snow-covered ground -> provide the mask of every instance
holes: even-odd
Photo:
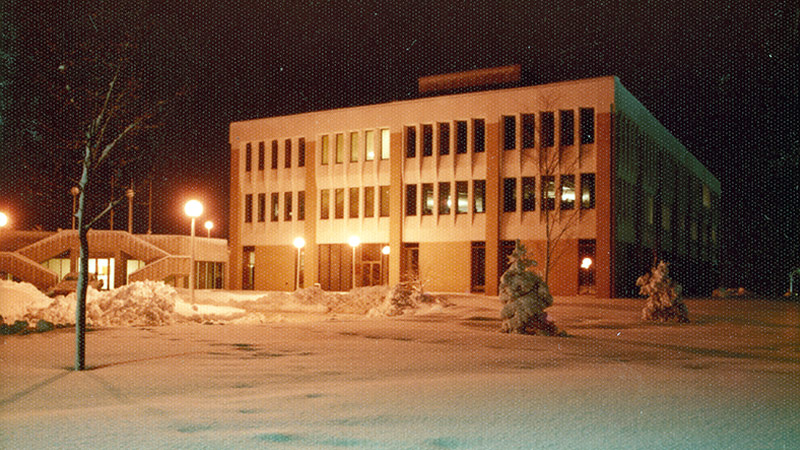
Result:
[[[800,437],[800,304],[784,301],[720,299],[687,300],[691,324],[660,324],[640,321],[644,300],[557,297],[548,314],[571,336],[560,338],[500,334],[500,303],[496,297],[450,294],[445,300],[394,317],[379,314],[385,293],[257,293],[198,291],[194,306],[185,301],[189,292],[152,289],[176,301],[165,325],[131,326],[99,322],[87,336],[87,372],[70,371],[74,355],[74,334],[71,328],[19,336],[0,336],[0,448],[399,448],[467,449],[471,448],[798,448]],[[121,294],[99,293],[97,308],[116,317],[129,317],[129,311],[169,310],[160,296],[151,297],[150,307],[128,305]],[[16,309],[21,317],[52,305],[29,290],[32,308]],[[0,290],[0,314],[11,314],[6,290]]]

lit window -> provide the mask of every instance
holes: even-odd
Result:
[[[330,192],[327,188],[320,191],[320,219],[322,220],[329,219],[330,209]]]
[[[257,210],[258,222],[265,222],[266,214],[266,193],[260,193],[257,198],[258,198]]]
[[[515,212],[517,207],[516,204],[516,178],[503,178],[503,212]]]
[[[560,146],[570,146],[574,144],[574,110],[560,110]]]
[[[380,158],[383,160],[388,160],[390,157],[390,129],[381,129],[380,142],[380,150],[381,148]]]
[[[406,216],[416,216],[417,212],[417,184],[406,184]]]
[[[349,218],[359,218],[359,187],[350,187],[349,190]]]
[[[373,186],[369,186],[364,188],[364,217],[374,217],[375,190]]]
[[[350,132],[350,162],[357,162],[359,158],[359,154],[360,150],[359,145],[359,136],[358,132]]]
[[[344,135],[341,133],[337,133],[335,136],[335,152],[334,150],[335,156],[335,163],[339,164],[344,162]]]
[[[503,150],[511,150],[516,148],[516,118],[513,116],[502,116],[503,126]]]
[[[334,214],[335,219],[340,219],[344,218],[344,188],[338,188],[334,190],[334,200],[335,216]]]
[[[574,209],[576,200],[575,179],[575,175],[561,175],[560,180],[561,195],[560,202],[560,208],[563,210]]]
[[[326,165],[328,164],[330,149],[330,139],[328,135],[324,135],[321,139],[321,164]]]
[[[594,109],[592,108],[580,108],[579,112],[580,128],[580,140],[581,144],[589,144],[593,143],[595,138]]]
[[[702,188],[702,202],[704,207],[709,208],[711,207],[711,195],[709,187],[703,183]]]
[[[434,207],[434,199],[433,184],[429,183],[423,183],[422,186],[422,215],[432,215]]]
[[[276,223],[279,219],[279,193],[271,193],[271,221]]]
[[[540,142],[541,147],[550,147],[554,146],[554,112],[541,112],[541,135],[540,133],[541,144]]]
[[[534,148],[535,142],[535,114],[522,114],[521,118],[522,126],[522,148],[528,149],[530,148]]]
[[[467,153],[467,121],[455,121],[456,141],[455,143],[456,147],[456,154],[463,154]]]
[[[535,177],[522,177],[522,211],[535,211],[535,199],[536,195],[535,184]]]
[[[595,174],[591,173],[581,174],[581,209],[591,209],[595,207]]]
[[[450,152],[450,127],[449,123],[438,123],[438,137],[439,155],[448,155]]]
[[[468,212],[469,199],[468,198],[468,181],[456,181],[456,199],[457,203],[456,214],[464,214]]]
[[[473,180],[473,213],[485,213],[485,193],[486,191],[485,180]]]
[[[416,157],[416,145],[417,147],[416,138],[416,127],[412,126],[405,127],[406,156],[408,158],[412,158]]]
[[[365,160],[370,161],[375,159],[375,144],[376,134],[374,130],[367,130],[365,133],[366,148],[365,151]]]
[[[438,214],[441,215],[450,214],[452,202],[451,193],[451,187],[449,182],[440,182],[438,185],[438,190],[439,194],[438,201],[439,205],[438,208]]]
[[[555,209],[555,176],[541,176],[541,205],[542,210],[551,210]]]

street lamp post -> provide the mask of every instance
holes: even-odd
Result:
[[[134,192],[132,188],[127,189],[125,194],[128,200],[128,219],[127,217],[128,225],[128,234],[132,234],[133,215],[132,214]]]
[[[300,289],[300,268],[301,252],[304,247],[306,243],[305,239],[301,237],[294,238],[293,244],[297,250],[296,267],[296,271],[295,290]]]
[[[194,291],[195,287],[195,224],[195,219],[201,215],[203,211],[203,206],[198,200],[189,200],[185,206],[185,212],[191,219],[191,253],[189,277],[190,293],[191,303],[195,304],[195,295]]]
[[[210,220],[205,222],[204,226],[207,230],[207,237],[210,238],[211,229],[212,229],[214,225],[212,221],[211,222]]]
[[[352,249],[352,264],[353,268],[352,279],[352,288],[355,289],[356,285],[356,249],[360,244],[360,238],[354,235],[349,238],[348,242]]]
[[[390,247],[388,244],[381,248],[382,258],[384,260],[388,259],[388,255],[390,254]],[[383,284],[384,272],[388,273],[388,267],[386,267],[386,262],[385,264],[383,260],[381,266],[381,275],[382,279],[381,284]],[[386,280],[386,284],[388,284],[388,276],[386,276],[385,279]]]
[[[72,216],[71,229],[75,230],[76,226],[76,219],[75,215],[76,211],[76,201],[77,197],[80,192],[80,188],[76,186],[73,186],[70,190],[70,192],[73,198],[72,207]]]

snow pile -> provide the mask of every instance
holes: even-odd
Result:
[[[16,282],[8,280],[0,279],[0,315],[5,323],[13,323],[18,320],[23,320],[30,314],[48,306],[53,300],[45,295],[30,283],[20,282]]]
[[[420,287],[414,283],[400,283],[390,290],[386,290],[383,300],[380,304],[370,309],[367,314],[369,317],[380,316],[394,316],[404,314],[410,311],[416,311],[424,304],[432,304],[436,303],[441,306],[433,296],[424,293]]]

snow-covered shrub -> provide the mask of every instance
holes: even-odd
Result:
[[[643,320],[664,321],[675,321],[683,323],[689,322],[688,310],[681,297],[681,286],[669,277],[668,262],[660,261],[650,272],[638,278],[636,284],[640,289],[640,294],[647,297],[647,302],[642,312]]]
[[[501,317],[503,321],[501,331],[509,333],[555,335],[559,333],[554,323],[548,319],[545,309],[553,304],[553,300],[548,287],[540,276],[528,270],[528,267],[535,266],[535,261],[526,257],[526,249],[517,239],[515,248],[511,256],[511,265],[501,278],[499,298],[504,305],[501,312]]]
[[[424,293],[421,283],[416,280],[410,280],[396,285],[386,293],[381,304],[369,311],[368,316],[394,316],[403,314],[408,311],[417,309],[422,303],[433,303],[436,299],[431,295]]]

